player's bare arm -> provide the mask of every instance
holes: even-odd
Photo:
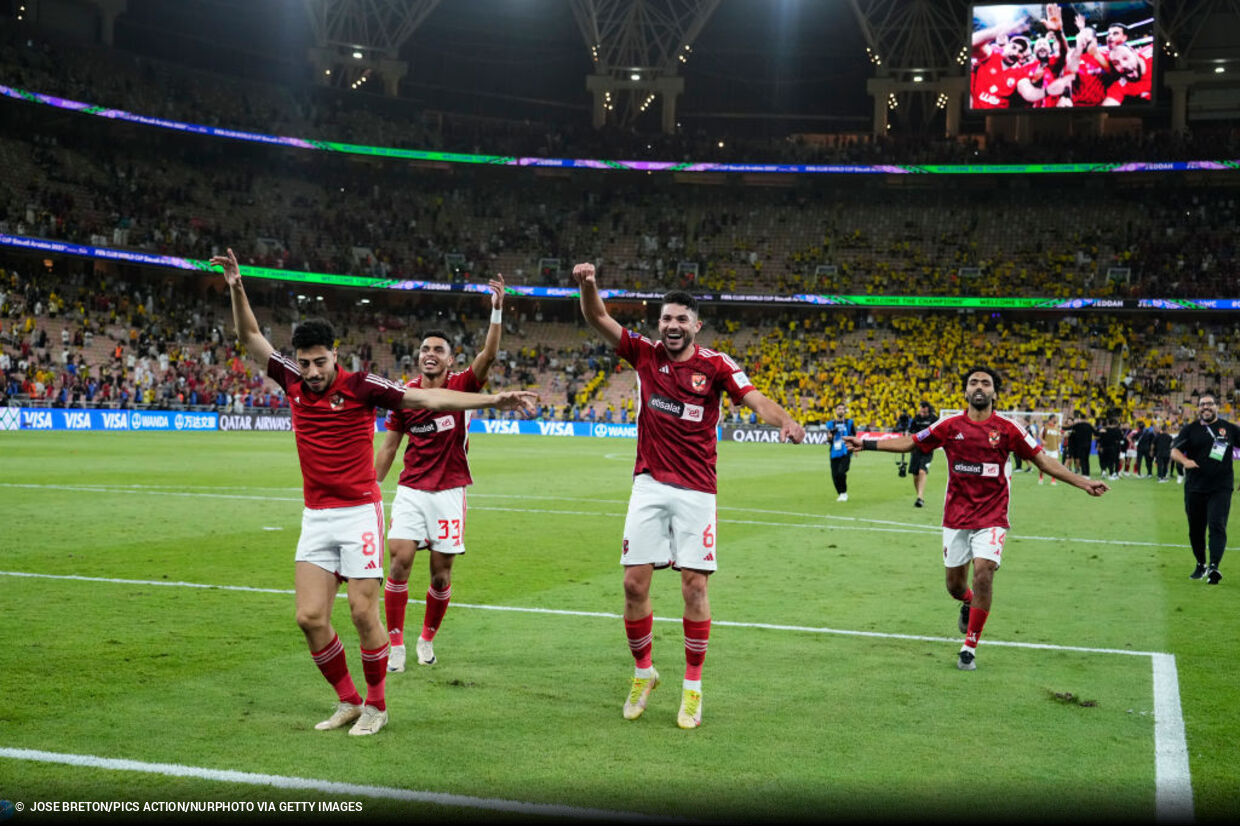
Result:
[[[792,418],[790,414],[781,406],[767,397],[759,391],[753,389],[743,397],[742,403],[758,414],[764,422],[780,426],[780,442],[802,443],[805,433],[803,426]]]
[[[915,448],[914,438],[907,434],[901,434],[890,438],[882,439],[863,439],[857,436],[845,436],[844,440],[850,451],[854,453],[867,449],[898,453],[909,453]]]
[[[229,288],[234,321],[237,337],[252,360],[265,367],[275,348],[265,339],[251,308],[244,290],[237,260],[234,252],[230,247],[225,255],[218,255],[211,258],[210,263],[223,269],[226,284]]]
[[[1071,471],[1056,459],[1044,451],[1040,451],[1031,461],[1040,470],[1053,477],[1083,490],[1095,497],[1103,495],[1110,489],[1102,480],[1092,480]]]
[[[1038,87],[1028,78],[1022,78],[1017,85],[1017,91],[1023,99],[1029,102],[1037,102],[1043,100],[1046,96],[1046,91]]]
[[[498,274],[488,282],[491,290],[490,300],[492,315],[485,341],[483,348],[477,354],[472,364],[472,370],[479,384],[485,384],[487,375],[498,354],[500,341],[503,329],[502,318],[496,313],[502,313],[505,284],[502,274]]]
[[[602,337],[612,349],[618,345],[623,330],[622,326],[609,315],[598,291],[595,265],[588,263],[579,263],[573,267],[572,275],[579,287],[581,309],[586,320]]]
[[[496,394],[467,393],[443,388],[406,388],[402,402],[402,409],[426,409],[438,412],[483,409],[492,407],[503,410],[519,410],[528,415],[535,414],[538,394],[531,391],[507,391]]]
[[[404,434],[398,431],[388,431],[376,455],[375,468],[376,478],[378,482],[382,483],[386,477],[394,460],[398,453]]]

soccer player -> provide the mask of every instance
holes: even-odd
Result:
[[[910,463],[910,472],[913,476],[916,496],[914,506],[919,508],[924,507],[924,491],[928,472],[933,456],[931,452],[914,451]],[[938,417],[929,402],[923,400],[919,406],[917,415],[910,421],[906,433],[915,434],[924,430],[936,421]]]
[[[389,721],[384,696],[388,643],[378,612],[379,582],[383,575],[384,520],[381,493],[375,476],[373,453],[375,409],[425,408],[442,412],[490,407],[532,410],[536,395],[528,392],[510,392],[497,395],[470,394],[444,389],[405,388],[375,374],[349,372],[338,366],[334,332],[328,322],[310,319],[298,325],[291,338],[296,360],[279,353],[263,335],[245,293],[236,257],[230,248],[226,256],[213,256],[211,263],[222,268],[230,293],[236,334],[251,359],[266,366],[267,375],[284,389],[290,404],[303,481],[305,507],[295,561],[296,620],[304,635],[313,660],[337,694],[339,702],[331,716],[314,727],[319,730],[333,730],[352,723],[350,735],[373,735]],[[352,620],[359,636],[367,694],[363,702],[350,675],[343,646],[330,621],[339,582],[345,581]]]
[[[1110,64],[1114,74],[1112,82],[1107,86],[1102,103],[1103,106],[1118,106],[1130,99],[1134,99],[1138,102],[1151,100],[1152,82],[1147,62],[1133,49],[1126,45],[1117,45],[1109,51]]]
[[[623,533],[621,563],[624,567],[624,627],[636,668],[623,710],[625,720],[640,717],[660,679],[652,660],[653,611],[649,593],[654,570],[670,566],[680,571],[686,668],[677,723],[682,728],[696,728],[702,721],[701,671],[708,644],[711,616],[707,590],[710,574],[716,570],[716,431],[723,392],[780,428],[781,441],[802,442],[805,432],[787,411],[755,389],[741,368],[728,356],[694,344],[702,325],[694,296],[676,290],[663,296],[656,343],[622,326],[609,315],[599,293],[593,263],[575,264],[572,274],[580,288],[580,302],[585,318],[615,352],[637,370],[639,400],[637,449],[633,486]]]
[[[1042,437],[1042,446],[1044,451],[1053,458],[1059,459],[1062,436],[1057,415],[1051,414],[1043,426]],[[1038,485],[1044,484],[1044,472],[1039,468]],[[1059,484],[1053,476],[1050,482],[1051,486]]]
[[[1205,577],[1208,584],[1219,584],[1222,578],[1219,567],[1227,542],[1227,525],[1234,482],[1233,449],[1240,444],[1240,427],[1218,417],[1216,396],[1211,393],[1202,393],[1198,400],[1198,419],[1184,425],[1174,439],[1170,453],[1171,458],[1185,469],[1185,506],[1189,528],[1190,546],[1197,563],[1190,579],[1198,580]],[[1207,567],[1207,528],[1209,535],[1209,558]]]
[[[404,629],[408,597],[408,581],[417,549],[429,549],[430,581],[426,596],[422,629],[415,646],[419,665],[432,665],[437,661],[432,645],[451,598],[451,570],[456,555],[465,553],[466,487],[473,484],[467,460],[469,416],[461,411],[441,415],[428,410],[392,410],[384,421],[388,431],[375,460],[375,474],[380,483],[386,478],[404,436],[409,438],[392,511],[388,542],[392,565],[384,588],[384,605],[390,645],[388,672],[404,672],[406,660]],[[445,388],[476,393],[485,385],[487,374],[498,353],[502,330],[503,275],[490,281],[492,311],[485,342],[468,369],[452,372],[453,356],[448,334],[432,330],[423,336],[418,359],[420,374],[406,385],[412,388]]]
[[[1007,37],[1001,33],[992,44],[985,41],[991,30],[984,30],[974,35],[974,60],[972,86],[973,109],[1005,109],[1039,102],[1046,98],[1046,93],[1035,85],[1033,79],[1041,77],[1042,72],[1037,61],[1030,62],[1030,41],[1024,36]]]
[[[962,383],[967,405],[966,412],[942,419],[914,435],[902,435],[885,440],[849,438],[850,448],[905,453],[915,449],[925,452],[942,447],[947,459],[948,478],[943,523],[943,548],[947,592],[962,603],[957,627],[966,636],[957,658],[957,669],[975,670],[976,648],[991,609],[994,576],[999,566],[1009,526],[1008,515],[1010,489],[1009,454],[1016,452],[1050,475],[1098,497],[1109,489],[1103,481],[1091,481],[1069,470],[1041,448],[1031,434],[996,413],[996,401],[1001,389],[1001,378],[995,370],[978,365],[964,374]],[[972,588],[968,588],[968,563],[973,562]]]

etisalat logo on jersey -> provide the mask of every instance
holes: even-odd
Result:
[[[652,395],[648,402],[648,407],[675,418],[695,422],[703,422],[704,410],[702,406],[684,403],[659,395]]]

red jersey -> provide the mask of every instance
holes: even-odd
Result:
[[[990,48],[986,56],[974,67],[972,87],[972,105],[974,109],[1003,109],[1010,108],[1014,105],[1027,105],[1017,92],[1016,87],[1020,80],[1026,78],[1036,78],[1041,74],[1038,63],[1010,66],[1004,62],[1002,49]]]
[[[1114,100],[1121,104],[1151,100],[1152,84],[1148,64],[1146,70],[1138,80],[1131,80],[1123,76],[1118,76],[1106,89],[1104,98]]]
[[[1089,53],[1081,56],[1076,78],[1072,87],[1072,100],[1075,107],[1087,107],[1100,106],[1106,95],[1106,87],[1104,81],[1105,72],[1102,66]]]
[[[404,392],[400,385],[379,376],[363,372],[351,373],[337,367],[335,381],[320,395],[304,386],[296,362],[274,351],[268,362],[267,374],[285,390],[292,412],[292,421],[303,477],[305,506],[312,509],[347,507],[381,502],[381,495],[374,471],[375,407],[399,408]]]
[[[472,481],[467,458],[470,411],[439,412],[422,409],[411,410],[394,409],[385,417],[386,430],[407,434],[409,438],[404,455],[404,464],[398,484],[415,490],[438,491],[471,485]],[[464,392],[478,392],[482,387],[471,367],[462,372],[450,372],[445,379],[444,388]],[[419,375],[405,386],[413,388],[422,388],[423,376]]]
[[[683,363],[671,360],[662,342],[655,343],[636,332],[624,328],[616,349],[617,354],[637,370],[639,402],[637,418],[638,431],[635,474],[648,473],[658,482],[708,493],[716,493],[717,427],[723,390],[738,404],[754,387],[736,362],[726,355],[694,345],[694,354]]]
[[[949,475],[947,485],[943,527],[974,530],[995,527],[1008,528],[1010,482],[1007,467],[1008,455],[1014,452],[1023,459],[1030,460],[1042,451],[1034,437],[1010,421],[996,414],[981,422],[971,421],[966,412],[940,420],[914,436],[915,445],[926,454],[941,446],[946,454]]]

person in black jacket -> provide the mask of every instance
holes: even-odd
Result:
[[[916,496],[914,507],[924,507],[924,492],[928,471],[934,453],[923,453],[918,450],[913,451],[909,469],[913,476]],[[911,419],[906,429],[907,433],[914,436],[932,425],[939,418],[928,401],[923,401],[919,405],[917,415]]]
[[[1159,483],[1165,483],[1170,481],[1167,475],[1171,459],[1171,451],[1174,438],[1169,432],[1168,425],[1164,422],[1159,428],[1158,432],[1154,439],[1153,450],[1156,463]]]
[[[1233,449],[1240,444],[1240,427],[1218,418],[1216,397],[1210,392],[1199,395],[1197,420],[1184,426],[1173,441],[1171,457],[1185,469],[1185,507],[1188,520],[1190,544],[1196,563],[1191,579],[1205,579],[1210,584],[1218,584],[1222,577],[1219,568],[1226,544],[1226,531],[1234,482],[1233,463]],[[1207,568],[1206,549],[1207,528],[1209,533],[1209,559]]]
[[[1105,421],[1105,425],[1098,433],[1098,445],[1099,461],[1103,478],[1119,479],[1120,460],[1124,447],[1125,435],[1119,424],[1118,418],[1112,417]]]
[[[1143,463],[1145,467],[1145,479],[1153,476],[1154,449],[1157,432],[1152,422],[1148,427],[1143,421],[1138,421],[1137,426],[1138,434],[1135,441],[1136,456],[1132,471],[1134,477],[1141,477],[1140,470]]]
[[[1074,416],[1075,421],[1066,430],[1067,440],[1072,458],[1078,462],[1077,472],[1087,478],[1090,478],[1090,465],[1093,440],[1099,433],[1080,411],[1075,411]]]

